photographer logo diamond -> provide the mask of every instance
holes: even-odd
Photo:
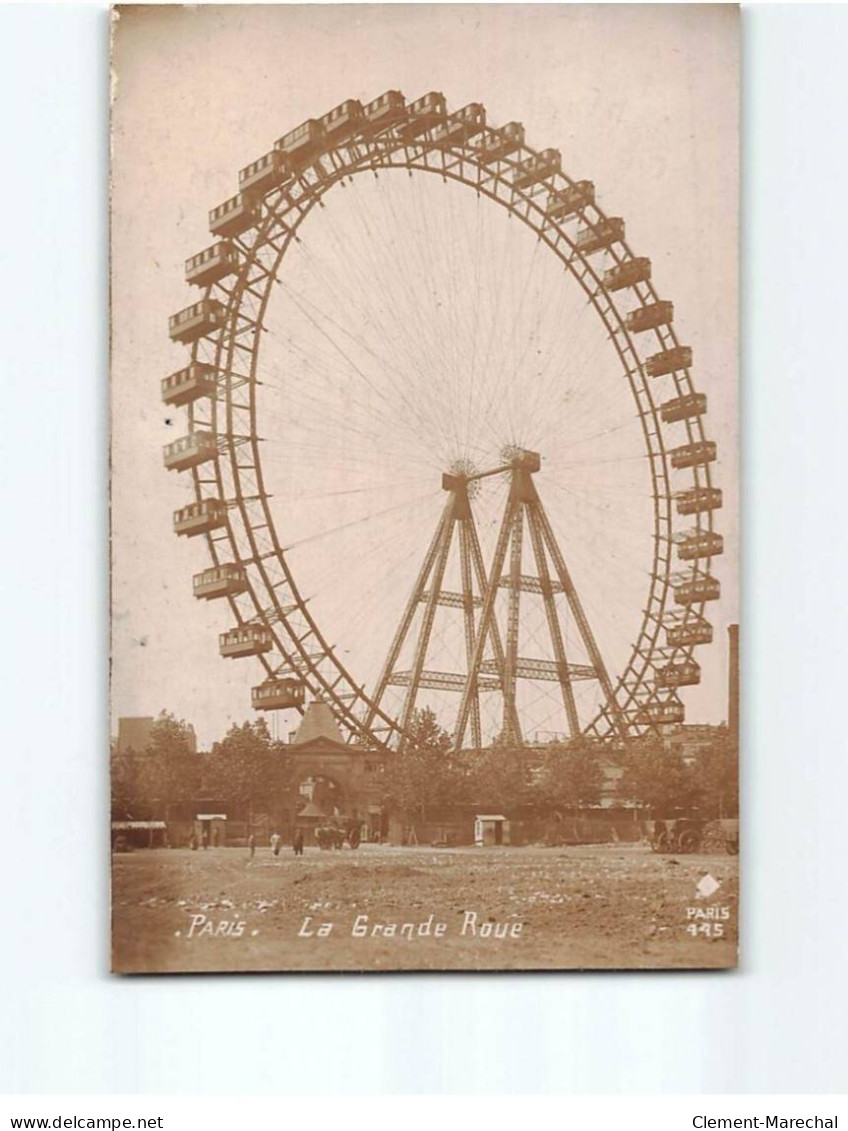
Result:
[[[696,890],[699,898],[704,899],[708,898],[714,894],[720,888],[721,884],[711,874],[707,873],[701,879],[696,886]]]

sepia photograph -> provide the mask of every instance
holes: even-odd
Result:
[[[111,15],[111,954],[114,973],[730,969],[738,965],[740,828],[738,283],[739,13],[735,5],[365,5],[116,6]]]

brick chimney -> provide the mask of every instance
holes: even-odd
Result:
[[[730,741],[738,748],[739,736],[739,624],[730,624],[728,628],[729,654],[728,663],[728,724]]]

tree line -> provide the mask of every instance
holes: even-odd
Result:
[[[595,807],[604,799],[614,804],[635,805],[650,811],[697,810],[710,817],[735,815],[738,807],[738,757],[724,732],[705,744],[694,758],[685,758],[658,739],[644,738],[620,749],[582,738],[540,747],[517,747],[500,739],[482,751],[453,751],[450,736],[440,725],[431,709],[416,712],[404,752],[386,754],[378,786],[381,802],[411,823],[425,822],[434,810],[471,805],[479,812],[513,813],[519,810],[571,810]],[[287,744],[273,739],[264,718],[233,725],[208,754],[194,754],[190,727],[165,710],[155,720],[146,749],[112,758],[112,812],[141,818],[152,801],[170,804],[208,799],[238,803],[253,812],[294,785]]]
[[[412,822],[426,822],[428,812],[458,805],[473,805],[479,812],[508,813],[518,810],[572,810],[596,807],[601,803],[636,806],[651,811],[696,810],[710,817],[732,815],[738,811],[738,758],[725,734],[719,734],[688,759],[656,737],[641,739],[621,748],[582,738],[540,747],[518,747],[500,739],[482,751],[452,751],[451,737],[440,727],[433,712],[426,708],[415,716],[410,739],[402,752],[387,759],[383,780],[385,801]]]
[[[241,804],[249,811],[286,789],[289,785],[290,767],[285,744],[272,738],[264,718],[232,725],[222,740],[214,743],[209,753],[194,753],[191,728],[171,713],[163,710],[152,725],[149,740],[144,750],[112,755],[111,787],[113,815],[144,819],[153,803],[167,806],[206,798]]]

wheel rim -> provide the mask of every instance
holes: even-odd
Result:
[[[231,504],[224,536],[206,535],[213,563],[243,562],[251,579],[246,597],[229,599],[237,623],[261,622],[273,636],[275,655],[259,657],[269,676],[279,672],[281,663],[299,674],[311,692],[327,699],[349,740],[389,746],[398,738],[398,720],[372,703],[308,609],[277,531],[264,481],[257,400],[261,330],[274,283],[306,217],[330,190],[351,177],[392,169],[433,175],[462,184],[507,209],[562,261],[607,330],[629,385],[643,433],[653,487],[654,556],[640,630],[629,659],[616,681],[615,696],[634,734],[648,729],[639,710],[671,696],[659,686],[656,671],[668,662],[683,663],[692,658],[695,645],[672,647],[661,641],[670,602],[675,523],[667,434],[644,364],[648,355],[680,345],[672,325],[661,325],[639,340],[626,329],[624,308],[604,286],[598,266],[576,247],[574,225],[552,223],[544,214],[544,195],[515,188],[510,181],[518,164],[539,152],[524,145],[496,165],[482,161],[468,142],[445,147],[434,144],[427,134],[408,146],[389,133],[373,137],[358,135],[324,151],[287,192],[273,191],[264,197],[261,223],[253,234],[231,240],[242,256],[242,268],[233,282],[212,283],[205,293],[226,302],[226,322],[219,332],[194,344],[191,359],[211,363],[218,373],[218,392],[205,406],[189,405],[190,430],[208,428],[221,439],[211,478],[205,466],[192,471],[197,500],[215,495]],[[667,395],[684,396],[694,392],[689,369],[680,369],[661,379]],[[689,444],[705,441],[701,416],[684,420],[681,431]],[[660,300],[650,281],[629,288],[643,308]],[[607,715],[602,711],[586,726],[586,732],[604,737],[612,733]],[[580,221],[597,227],[610,219],[594,204],[580,211]],[[610,261],[617,265],[636,258],[623,240],[614,245]],[[691,469],[694,487],[711,487],[709,464]],[[693,516],[696,532],[713,533],[712,510]],[[574,188],[575,180],[558,173],[546,182],[552,192]],[[684,616],[691,622],[704,620],[704,603],[689,606]],[[695,561],[694,575],[709,576],[710,557]],[[370,713],[377,725],[363,724]]]

